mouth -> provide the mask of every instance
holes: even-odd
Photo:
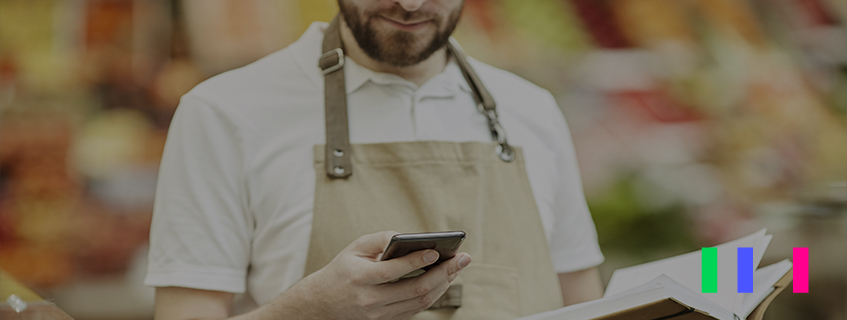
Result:
[[[431,20],[426,20],[403,22],[391,19],[384,16],[380,16],[380,18],[395,28],[405,31],[412,32],[420,30],[424,28]]]

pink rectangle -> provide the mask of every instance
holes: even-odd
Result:
[[[808,293],[809,287],[809,247],[793,247],[793,293]]]

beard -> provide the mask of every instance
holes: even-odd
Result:
[[[359,46],[369,57],[377,61],[396,67],[404,67],[417,64],[427,59],[435,52],[446,45],[461,16],[463,3],[446,16],[441,16],[431,13],[406,11],[398,4],[386,9],[367,11],[343,0],[338,0],[340,11]],[[426,23],[435,23],[436,31],[423,34],[418,34],[401,30],[387,30],[374,26],[381,23],[381,16],[389,17],[398,21],[407,21],[430,20]]]

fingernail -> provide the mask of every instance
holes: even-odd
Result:
[[[434,262],[438,259],[439,255],[436,251],[430,251],[423,256],[424,261],[429,264]]]
[[[469,265],[471,261],[470,257],[466,256],[461,257],[458,262],[459,267],[463,269],[464,268]]]

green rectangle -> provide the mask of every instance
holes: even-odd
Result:
[[[702,293],[717,293],[717,247],[703,247],[701,252],[702,260]]]

